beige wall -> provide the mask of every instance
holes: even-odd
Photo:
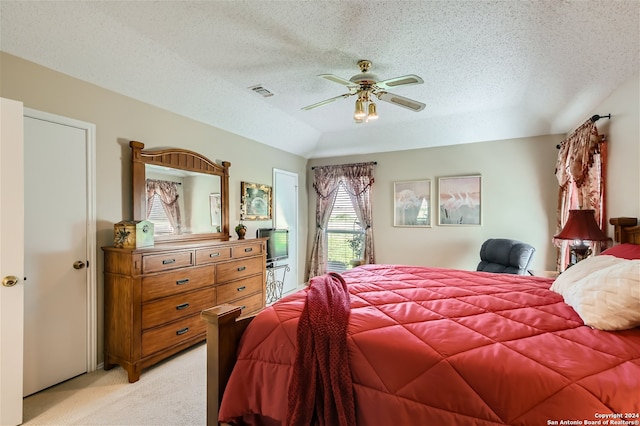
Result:
[[[612,115],[612,119],[601,119],[596,123],[600,133],[607,135],[608,142],[608,163],[607,174],[608,186],[607,203],[608,217],[614,217],[623,216],[640,218],[640,74],[636,74],[619,87],[590,114]],[[608,235],[613,235],[612,226]]]
[[[373,205],[374,240],[377,263],[397,263],[466,269],[475,269],[479,261],[479,248],[486,238],[512,238],[531,243],[537,250],[532,265],[534,269],[555,269],[553,247],[550,240],[556,226],[554,221],[557,198],[557,182],[554,175],[555,160],[557,156],[556,146],[562,139],[562,135],[499,141],[357,156],[312,160],[310,165],[322,165],[369,161],[378,161],[375,170],[375,182],[372,195]],[[437,226],[437,192],[439,176],[482,175],[482,226]],[[432,179],[432,228],[417,228],[393,227],[393,181]],[[314,190],[310,187],[309,203],[315,203]],[[314,181],[311,172],[307,178],[310,186]]]
[[[272,169],[276,168],[298,173],[300,187],[306,187],[306,159],[267,146],[225,131],[180,116],[67,76],[13,56],[1,53],[0,60],[0,96],[21,101],[26,107],[96,124],[96,158],[97,239],[98,247],[113,244],[113,224],[124,219],[131,219],[131,173],[129,140],[137,140],[145,143],[145,148],[164,147],[180,147],[198,152],[213,160],[231,161],[230,176],[230,225],[232,229],[239,220],[240,182],[247,181],[272,185]],[[98,249],[98,266],[94,269],[98,279],[98,362],[102,361],[103,342],[102,323],[103,266],[102,252]],[[306,218],[308,201],[305,191],[299,194],[300,219]],[[247,235],[255,235],[255,230],[261,226],[268,226],[272,222],[250,222]],[[307,235],[306,221],[301,220],[299,235]],[[303,255],[301,256],[299,270],[301,281],[305,270]]]
[[[564,134],[540,137],[478,143],[456,146],[311,160],[310,166],[370,161],[377,161],[373,198],[374,243],[377,263],[399,263],[468,269],[475,269],[479,260],[479,248],[484,240],[491,237],[503,237],[519,239],[531,243],[537,250],[531,269],[555,269],[555,251],[551,241],[555,231],[556,209],[558,185],[554,173],[557,150],[555,146],[563,139]],[[636,74],[618,88],[588,116],[612,114],[612,120],[602,119],[597,123],[601,133],[608,135],[609,144],[608,179],[608,217],[625,216],[640,218],[640,76]],[[437,178],[443,176],[465,175],[482,174],[483,224],[479,227],[437,226],[437,210],[433,211],[433,228],[393,228],[392,188],[394,181],[421,179],[432,179],[434,196],[437,192]],[[313,175],[309,167],[307,177],[309,197],[309,224],[314,224],[315,196],[312,186]],[[310,235],[315,229],[309,226]]]

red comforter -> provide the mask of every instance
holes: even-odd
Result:
[[[342,274],[350,291],[351,311],[347,335],[348,355],[352,376],[358,425],[524,425],[585,424],[589,421],[610,420],[635,422],[640,408],[640,329],[617,332],[598,331],[585,326],[572,308],[563,302],[562,297],[548,290],[552,280],[524,276],[405,266],[367,265]],[[241,419],[277,424],[285,419],[289,386],[296,353],[296,330],[306,297],[304,292],[298,292],[267,308],[256,317],[243,336],[237,363],[225,392],[220,412],[220,420],[231,422]],[[560,423],[579,420],[583,423]]]

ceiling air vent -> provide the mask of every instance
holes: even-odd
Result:
[[[264,97],[268,97],[273,96],[273,93],[266,89],[262,86],[261,85],[257,85],[248,88],[252,90],[252,91],[263,96]]]

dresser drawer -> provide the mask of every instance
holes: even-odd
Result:
[[[216,248],[196,249],[196,264],[198,265],[217,262],[231,258],[231,247],[219,247],[221,248]]]
[[[262,253],[262,242],[257,242],[236,247],[232,247],[232,257],[235,259],[244,257],[257,255]]]
[[[160,254],[148,255],[143,256],[142,261],[142,273],[160,272],[177,268],[190,266],[194,265],[194,251],[179,251],[177,252]]]
[[[210,285],[214,283],[215,270],[213,264],[209,266],[188,268],[179,271],[175,271],[142,278],[141,295],[142,303],[150,300],[176,294],[177,292],[190,291]]]
[[[248,315],[258,311],[264,307],[263,293],[259,293],[252,296],[232,302],[231,304],[235,306],[240,306],[242,309],[241,315]]]
[[[187,316],[196,314],[208,308],[213,307],[216,303],[215,291],[212,287],[201,290],[182,294],[162,299],[142,305],[142,328],[147,329]]]
[[[109,369],[118,364],[127,370],[129,382],[138,381],[142,370],[182,350],[205,340],[207,323],[201,319],[201,312],[220,303],[231,303],[242,308],[242,316],[253,315],[264,308],[265,246],[265,238],[242,240],[213,240],[199,239],[175,242],[163,241],[154,246],[131,249],[104,247],[104,368]]]
[[[241,259],[236,261],[232,261],[216,265],[216,282],[221,283],[232,279],[236,279],[245,277],[262,272],[264,267],[264,258],[261,256],[245,259]]]
[[[231,301],[262,290],[263,286],[263,275],[256,275],[256,276],[241,280],[231,282],[217,287],[217,304],[229,303]]]
[[[161,327],[148,330],[142,332],[142,339],[141,343],[142,349],[142,356],[145,357],[163,349],[170,347],[195,337],[201,334],[204,336],[206,329],[206,322],[201,319],[200,314],[197,314],[174,322]]]

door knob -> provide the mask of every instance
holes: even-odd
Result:
[[[11,287],[17,284],[19,280],[19,278],[15,276],[6,276],[2,281],[2,285],[6,287]]]
[[[74,269],[83,269],[85,267],[85,263],[81,261],[75,261],[73,265]]]

